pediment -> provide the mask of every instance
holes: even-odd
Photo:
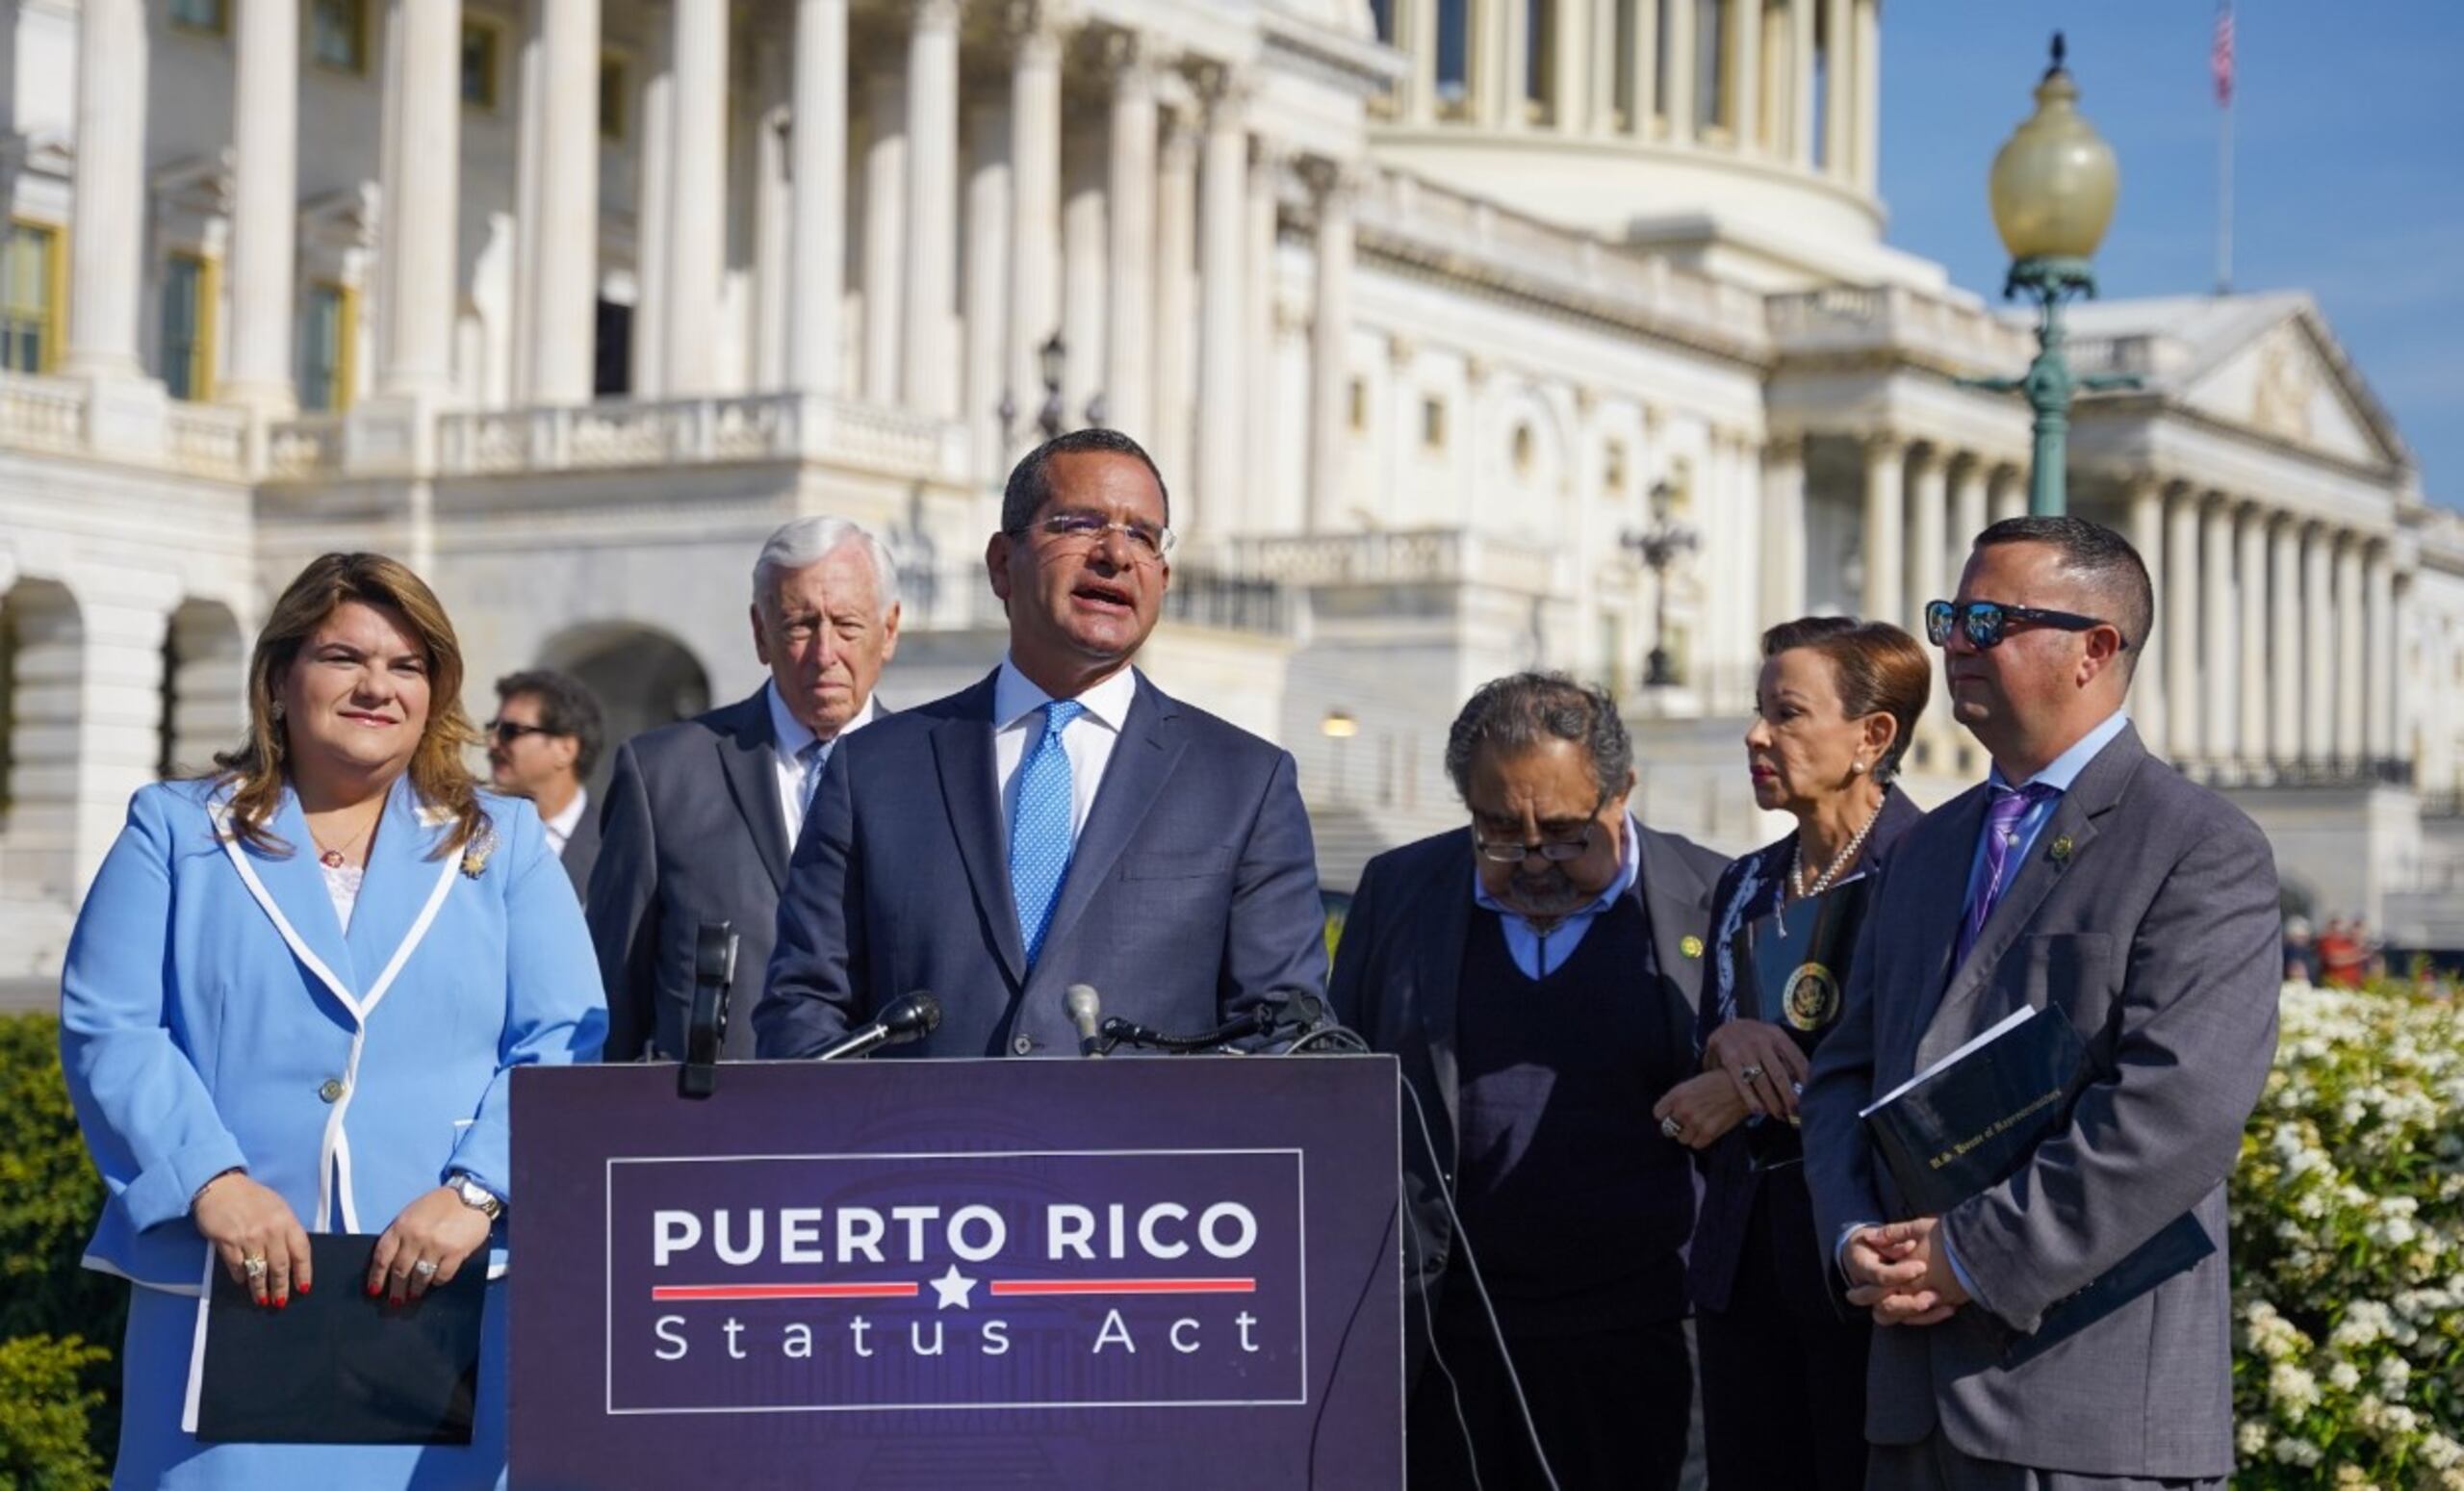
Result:
[[[2368,466],[2410,465],[2411,457],[2389,419],[2316,312],[2305,307],[2272,321],[2238,346],[2224,350],[2188,383],[2181,399],[2206,416],[2340,461]]]

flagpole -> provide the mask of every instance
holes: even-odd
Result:
[[[2238,49],[2237,20],[2230,0],[2220,0],[2215,64],[2221,116],[2220,121],[2217,293],[2220,297],[2232,294],[2233,153],[2236,93],[2234,74]]]

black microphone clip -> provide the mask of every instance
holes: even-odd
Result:
[[[680,1096],[697,1099],[707,1098],[715,1090],[715,1069],[720,1058],[729,1016],[730,995],[739,943],[730,921],[699,923],[696,935],[694,990],[685,1027],[685,1049],[678,1079]]]

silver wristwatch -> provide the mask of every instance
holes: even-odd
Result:
[[[449,1178],[447,1184],[462,1203],[482,1213],[492,1221],[501,1217],[504,1209],[503,1199],[475,1181],[468,1173],[456,1171]]]

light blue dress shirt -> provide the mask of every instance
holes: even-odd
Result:
[[[1481,883],[1476,863],[1472,880],[1475,905],[1500,915],[1509,953],[1521,972],[1536,981],[1558,969],[1573,955],[1594,920],[1630,891],[1639,878],[1639,824],[1628,813],[1619,875],[1596,900],[1561,918],[1544,931],[1493,897]]]

